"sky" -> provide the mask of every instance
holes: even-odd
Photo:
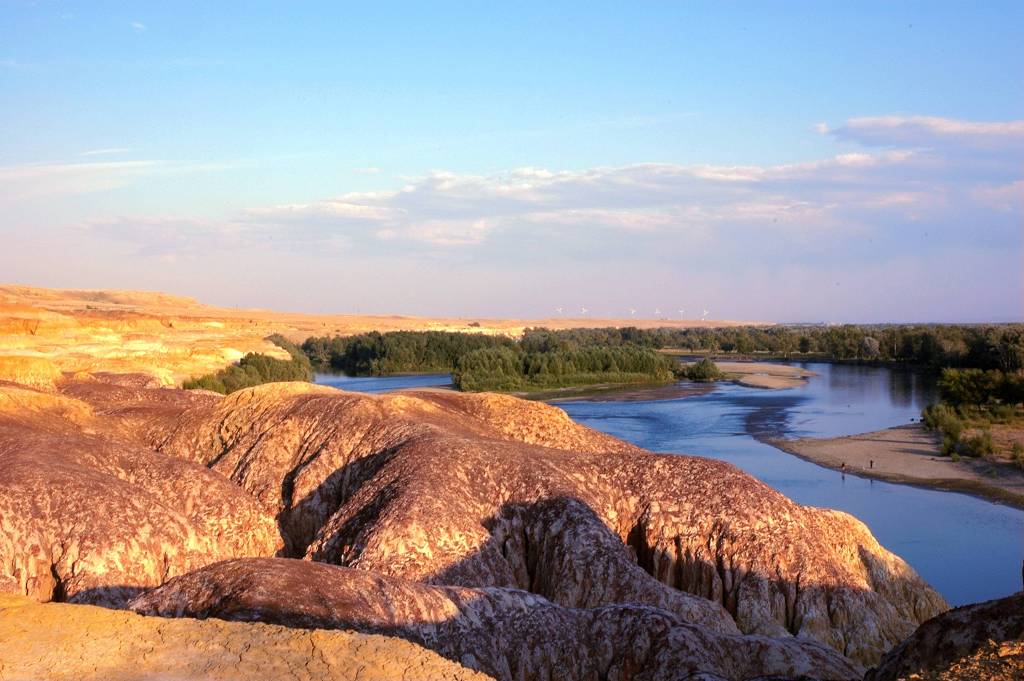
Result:
[[[700,318],[821,322],[977,322],[1024,320],[1024,2],[719,2],[613,3],[63,2],[2,0],[0,15],[0,282],[56,287],[158,289],[214,304],[300,311],[539,318],[564,315]]]

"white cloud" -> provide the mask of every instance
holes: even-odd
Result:
[[[132,21],[130,25],[133,30],[137,33],[141,33],[147,30],[146,25],[139,21]]]
[[[79,156],[87,157],[94,156],[116,155],[126,153],[131,151],[131,148],[119,147],[114,147],[110,148],[101,148],[88,150],[80,153]]]
[[[184,264],[230,251],[232,263],[292,260],[295,273],[322,268],[325,283],[344,257],[344,271],[387,272],[398,295],[424,300],[444,294],[467,300],[485,295],[465,290],[465,271],[474,271],[499,289],[504,278],[535,281],[537,290],[522,296],[547,296],[549,288],[566,287],[581,273],[580,291],[601,291],[611,300],[620,289],[644,290],[655,296],[675,272],[697,287],[721,280],[722,292],[707,294],[706,303],[722,307],[728,299],[761,300],[752,309],[806,286],[821,286],[821,310],[842,291],[870,314],[871,301],[862,301],[863,276],[881,276],[905,262],[916,263],[907,279],[919,290],[931,290],[928,278],[941,279],[957,253],[970,263],[1002,263],[1020,255],[1024,197],[1019,156],[1013,149],[963,153],[964,137],[1016,135],[1016,124],[986,126],[931,125],[932,143],[901,146],[870,144],[820,159],[777,165],[689,165],[650,163],[565,170],[529,167],[485,175],[434,171],[389,190],[344,193],[319,201],[250,207],[219,219],[131,216],[89,222],[88,233],[131,245],[137,253],[154,259],[168,254]],[[170,172],[162,167],[134,166],[125,162],[36,168],[48,185],[63,173],[114,176]],[[772,272],[814,271],[791,291],[772,279]],[[983,277],[996,266],[979,264],[959,277]],[[864,131],[870,128],[858,118],[835,129]],[[757,292],[733,282],[754,268],[762,278],[743,277]],[[899,130],[897,123],[872,126],[872,130]],[[1018,299],[1007,293],[1000,300],[1004,308]],[[510,300],[518,300],[516,286],[508,286]],[[886,281],[903,281],[893,270]],[[934,297],[934,310],[943,310],[940,298]],[[934,142],[952,136],[958,144]],[[0,187],[5,186],[5,170],[0,167]]]
[[[976,122],[930,116],[879,116],[854,118],[833,130],[825,126],[820,130],[841,139],[869,146],[880,146],[997,152],[1024,151],[1024,120],[997,122]]]
[[[119,188],[152,176],[212,172],[238,167],[238,163],[211,163],[149,159],[145,160],[101,161],[61,161],[0,166],[0,204],[9,204],[39,197],[82,194]],[[118,149],[103,149],[79,154],[86,157],[108,155],[123,151]]]
[[[368,166],[366,167],[362,167],[354,168],[353,171],[355,174],[362,175],[375,175],[381,173],[382,171],[379,167],[373,166]]]
[[[152,160],[101,162],[64,162],[24,164],[11,166],[0,166],[0,202],[11,202],[43,196],[84,193],[109,189],[122,186],[143,175],[152,173],[160,167],[161,162]]]

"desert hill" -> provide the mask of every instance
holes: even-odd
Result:
[[[39,360],[48,360],[59,372],[146,372],[167,385],[179,384],[184,379],[218,370],[249,352],[261,352],[286,359],[286,354],[264,338],[276,332],[298,343],[311,336],[353,334],[371,331],[416,330],[459,331],[517,336],[526,328],[536,326],[554,328],[632,326],[642,327],[733,326],[752,322],[576,318],[551,318],[538,320],[347,315],[321,315],[215,307],[199,303],[192,298],[142,291],[52,289],[0,284],[0,378],[13,378],[16,365],[34,357],[37,371],[47,372]]]

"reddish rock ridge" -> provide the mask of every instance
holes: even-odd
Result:
[[[521,587],[567,607],[591,607],[626,602],[649,604],[713,629],[779,636],[796,635],[816,639],[863,663],[870,663],[913,631],[919,623],[945,609],[945,603],[902,560],[880,547],[863,524],[843,513],[800,506],[728,464],[695,457],[652,454],[574,423],[559,409],[510,397],[422,391],[383,396],[356,395],[302,384],[279,384],[241,391],[217,403],[198,403],[167,424],[166,435],[153,427],[149,444],[167,455],[190,457],[229,477],[276,512],[289,555],[440,585]]]
[[[957,608],[942,614],[926,622],[909,638],[886,655],[877,668],[868,673],[865,681],[896,681],[900,679],[918,679],[922,681],[951,681],[958,680],[1015,681],[1024,678],[1024,591],[1010,597]]]
[[[664,622],[695,624],[708,639],[748,634],[816,640],[863,664],[870,664],[946,605],[904,562],[878,545],[865,526],[846,514],[800,506],[728,464],[694,457],[653,454],[574,423],[559,409],[510,397],[425,391],[379,396],[358,395],[306,384],[274,384],[220,396],[158,387],[143,376],[100,375],[67,377],[49,391],[0,384],[0,590],[38,598],[119,604],[135,592],[226,558],[281,555],[352,567],[383,577],[447,587],[521,589],[541,597],[529,602],[568,613],[591,608],[610,614],[627,603]],[[623,623],[605,643],[634,627]]]
[[[246,681],[261,679],[280,681],[392,681],[399,678],[420,681],[484,681],[491,678],[465,668],[430,651],[400,639],[340,631],[303,630],[263,624],[246,624],[216,620],[169,620],[91,606],[53,603],[39,604],[26,598],[0,594],[0,677],[6,681]]]
[[[860,679],[860,671],[852,662],[821,644],[805,640],[719,634],[682,621],[663,610],[637,605],[616,605],[585,609],[565,608],[522,590],[432,586],[319,563],[284,559],[245,559],[220,563],[175,579],[133,601],[131,608],[144,614],[265,622],[303,628],[342,628],[401,637],[503,681],[528,678],[570,681],[642,678],[652,681],[687,678],[744,680],[770,678]]]
[[[171,577],[224,558],[274,554],[281,544],[274,520],[256,501],[221,476],[196,463],[159,455],[119,436],[110,423],[87,404],[69,397],[0,383],[0,593],[24,594],[40,601],[54,600],[119,605],[145,587],[156,586]]]

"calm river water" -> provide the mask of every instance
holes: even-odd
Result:
[[[867,524],[881,543],[905,559],[954,606],[1007,595],[1021,589],[1021,567],[1024,556],[1024,512],[965,495],[868,480],[836,472],[802,460],[759,441],[758,437],[831,437],[867,432],[910,422],[934,396],[934,383],[919,374],[884,368],[810,363],[797,364],[820,374],[801,387],[776,392],[722,383],[706,394],[670,399],[616,401],[606,397],[557,402],[575,420],[654,451],[695,454],[729,461],[802,504],[835,508],[851,513]],[[355,378],[321,375],[316,382],[348,390],[370,392],[449,385],[447,375],[431,375]]]

